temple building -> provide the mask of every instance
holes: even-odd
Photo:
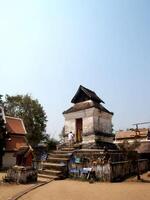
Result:
[[[80,85],[80,86],[75,95],[71,101],[74,105],[70,108],[63,112],[63,113],[65,120],[65,130],[64,137],[66,144],[67,142],[67,137],[69,132],[73,133],[75,137],[75,143],[81,144],[84,149],[84,147],[93,148],[100,148],[106,146],[109,148],[114,148],[113,140],[114,138],[114,134],[112,134],[112,119],[113,113],[106,109],[102,104],[104,104],[104,101],[97,96],[95,92],[84,87]]]
[[[126,141],[131,144],[132,144],[136,141],[140,144],[133,150],[135,150],[140,154],[142,158],[146,158],[150,159],[150,129],[146,128],[139,128],[138,131],[137,131],[133,129],[132,131],[132,129],[124,131],[123,130],[121,131],[116,132],[115,137],[115,139],[114,143],[119,145],[120,144],[124,143]]]
[[[6,140],[6,146],[5,153],[3,157],[3,167],[10,167],[16,164],[16,157],[15,155],[18,151],[20,147],[24,146],[28,146],[27,141],[25,135],[26,137],[26,132],[23,121],[22,119],[8,116],[5,116],[6,122],[6,127],[8,134],[9,132],[10,139],[8,140]]]

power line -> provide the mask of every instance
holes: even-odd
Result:
[[[146,124],[150,124],[150,122],[143,122],[139,123],[132,124],[135,125],[141,125]]]

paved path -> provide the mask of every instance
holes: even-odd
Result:
[[[40,199],[47,200],[99,200],[149,200],[150,198],[150,183],[138,182],[134,182],[110,183],[97,183],[89,184],[88,182],[84,182],[67,180],[62,180],[64,181],[54,181],[29,193],[19,199],[20,200],[42,200]]]

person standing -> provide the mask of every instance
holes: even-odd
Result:
[[[74,137],[73,133],[71,132],[69,132],[68,137],[69,147],[71,147],[73,143]]]

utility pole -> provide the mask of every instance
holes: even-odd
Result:
[[[141,123],[136,123],[132,125],[136,126],[136,129],[139,130],[138,127],[139,125],[150,124],[150,122],[139,122]]]

